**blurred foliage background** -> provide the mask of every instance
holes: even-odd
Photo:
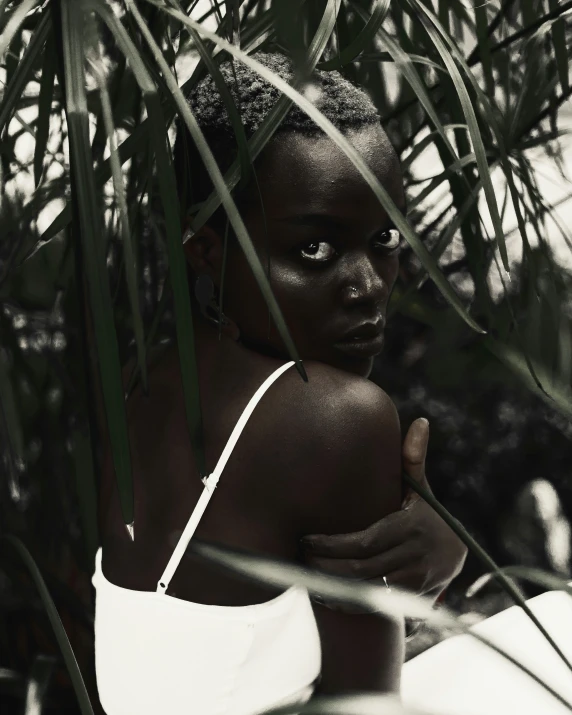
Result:
[[[569,42],[571,2],[552,0],[497,0],[476,5],[458,0],[408,0],[403,2],[295,0],[260,0],[139,2],[107,0],[2,0],[0,4],[0,532],[19,537],[39,567],[65,628],[96,712],[101,712],[95,687],[93,648],[94,593],[90,582],[98,540],[98,469],[101,457],[100,409],[118,436],[114,454],[125,519],[129,523],[130,469],[125,450],[120,368],[133,358],[144,364],[149,350],[175,339],[192,348],[192,328],[182,324],[184,294],[177,271],[178,207],[165,204],[172,176],[166,150],[177,108],[164,73],[136,16],[136,10],[180,86],[190,87],[207,71],[204,57],[215,63],[227,55],[179,22],[178,10],[247,52],[282,48],[304,65],[311,54],[370,91],[403,162],[412,234],[405,237],[399,281],[392,300],[387,346],[372,376],[396,401],[404,430],[415,417],[426,416],[432,425],[427,475],[436,495],[500,564],[534,565],[569,576],[572,491],[569,470],[572,352],[569,181]],[[78,712],[77,701],[41,597],[18,552],[2,541],[0,568],[0,703],[3,712]],[[471,554],[463,572],[447,591],[446,603],[463,613],[490,615],[513,603],[493,584],[469,600],[464,591],[483,571]],[[436,641],[439,635],[425,630],[410,643],[410,656]],[[460,300],[456,308],[435,283],[438,269]],[[186,388],[192,432],[193,401],[191,365]],[[476,332],[461,315],[460,304],[487,333]],[[103,408],[96,399],[99,380],[104,392]]]

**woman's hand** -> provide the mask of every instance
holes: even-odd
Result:
[[[467,554],[467,549],[454,532],[431,507],[416,493],[409,489],[403,502],[401,510],[390,514],[361,532],[328,536],[322,535],[308,535],[302,541],[307,564],[332,574],[363,580],[374,580],[383,584],[384,575],[389,584],[408,589],[420,595],[437,597],[443,590],[461,571]],[[404,441],[402,451],[403,467],[407,473],[426,489],[430,489],[425,474],[425,461],[429,436],[429,422],[421,417],[411,424]]]

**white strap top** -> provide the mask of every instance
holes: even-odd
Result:
[[[252,397],[233,430],[214,470],[204,481],[204,489],[175,548],[154,592],[125,589],[108,581],[101,571],[102,549],[98,549],[92,582],[96,590],[95,627],[95,658],[97,685],[102,706],[108,715],[155,715],[160,712],[176,715],[252,715],[274,707],[307,702],[313,691],[313,685],[321,670],[321,650],[318,630],[306,588],[292,587],[271,601],[242,607],[215,606],[193,603],[168,595],[166,590],[197,527],[235,445],[256,405],[273,382],[295,362],[288,362],[270,375]]]

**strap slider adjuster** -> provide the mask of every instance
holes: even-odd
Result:
[[[202,478],[201,480],[206,488],[211,493],[213,492],[219,480],[213,472],[207,476]]]

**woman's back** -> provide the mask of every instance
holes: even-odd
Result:
[[[96,669],[100,696],[108,715],[123,715],[136,682],[141,683],[137,703],[142,714],[145,703],[156,708],[159,698],[172,709],[177,705],[200,706],[202,711],[248,713],[284,702],[304,702],[311,694],[322,664],[320,638],[329,646],[345,648],[346,614],[321,613],[316,606],[317,624],[305,589],[293,588],[283,593],[224,574],[198,559],[183,557],[164,594],[155,592],[173,552],[173,537],[181,535],[204,489],[195,469],[186,429],[181,392],[171,374],[173,354],[150,377],[150,397],[138,396],[130,407],[131,441],[135,482],[135,542],[131,542],[122,524],[116,492],[104,514],[103,570],[100,550],[94,581],[96,588]],[[371,494],[360,489],[360,482],[372,476],[366,448],[364,465],[355,466],[355,436],[362,436],[366,445],[390,440],[399,451],[399,436],[379,424],[380,434],[364,434],[359,412],[368,414],[368,396],[385,399],[384,393],[367,381],[321,364],[308,364],[309,382],[304,384],[292,366],[283,372],[278,361],[260,357],[240,346],[227,344],[227,357],[212,358],[207,340],[199,350],[199,368],[204,406],[207,466],[211,472],[247,403],[263,381],[278,370],[282,373],[256,406],[236,444],[196,531],[197,537],[296,562],[299,538],[309,531],[350,530],[366,526],[361,504],[356,515],[353,507]],[[400,665],[399,629],[388,634],[376,623],[361,621],[362,639],[372,640],[364,652],[378,651],[368,668],[360,668],[356,680],[363,676],[365,686],[375,678],[395,680],[392,664]],[[399,503],[399,482],[393,473],[397,464],[379,464],[380,501],[371,503],[371,518]],[[348,464],[354,464],[355,484],[347,483]],[[386,674],[370,672],[386,658]],[[222,369],[232,357],[233,376]],[[384,480],[384,465],[392,478]],[[171,686],[157,689],[157,682]],[[254,685],[259,677],[265,685]],[[333,655],[325,653],[326,664]]]
[[[186,529],[163,572],[155,592],[124,588],[108,580],[101,570],[102,550],[98,551],[93,583],[97,590],[95,630],[96,636],[96,670],[100,699],[108,715],[114,715],[134,711],[144,715],[163,710],[246,715],[282,703],[287,704],[307,701],[310,696],[321,665],[319,637],[307,592],[299,588],[291,588],[279,596],[259,605],[233,607],[195,603],[167,594],[169,583],[181,560],[181,554],[201,516],[202,506],[214,497],[217,479],[223,476],[226,461],[252,408],[256,409],[256,398],[252,398],[214,471],[206,482],[199,502],[193,510]],[[262,398],[270,383],[291,366],[287,363],[274,372],[257,391],[257,397]]]
[[[172,550],[173,535],[183,530],[203,489],[189,441],[177,356],[173,349],[149,375],[149,397],[138,390],[127,404],[135,495],[135,540],[131,540],[123,524],[114,477],[111,473],[108,452],[100,503],[103,551],[103,569],[112,582],[127,588],[154,590]],[[293,367],[282,375],[257,405],[235,447],[213,498],[197,529],[197,537],[290,560],[295,559],[297,539],[291,510],[286,513],[296,479],[300,478],[304,447],[296,437],[295,431],[303,427],[304,402],[295,410],[292,403],[302,381]],[[207,471],[213,470],[239,418],[250,399],[266,378],[285,362],[256,354],[223,338],[223,349],[214,350],[208,339],[199,343],[199,374]],[[189,601],[226,606],[243,606],[265,601],[277,595],[276,590],[241,580],[211,567],[204,560],[186,556],[174,576],[168,592]],[[289,449],[296,442],[299,449]]]
[[[298,540],[307,533],[326,531],[331,511],[338,511],[339,531],[351,531],[364,525],[342,483],[334,490],[330,482],[343,478],[334,474],[332,462],[339,463],[340,431],[348,445],[356,428],[355,414],[343,415],[343,405],[362,399],[355,391],[383,393],[370,382],[319,363],[305,363],[310,382],[304,383],[293,366],[280,376],[260,400],[232,452],[217,490],[196,531],[196,537],[290,561],[298,559]],[[131,541],[123,524],[115,484],[108,457],[101,493],[101,517],[104,572],[110,581],[126,588],[154,590],[172,551],[172,536],[184,528],[203,489],[189,441],[176,354],[174,349],[149,376],[149,397],[138,391],[128,405],[135,497],[135,541]],[[207,470],[212,472],[237,421],[257,388],[284,362],[263,356],[223,338],[224,350],[216,338],[199,342],[198,360]],[[265,601],[277,595],[278,591],[226,574],[195,557],[185,556],[173,578],[168,592],[180,598],[200,603],[230,606],[242,606]],[[333,498],[336,490],[341,506],[320,504],[326,494]],[[398,480],[391,479],[395,505],[398,509],[400,497]],[[380,503],[372,507],[372,522],[384,510]],[[360,480],[360,467],[355,463],[355,484]],[[385,465],[379,465],[381,482]]]

